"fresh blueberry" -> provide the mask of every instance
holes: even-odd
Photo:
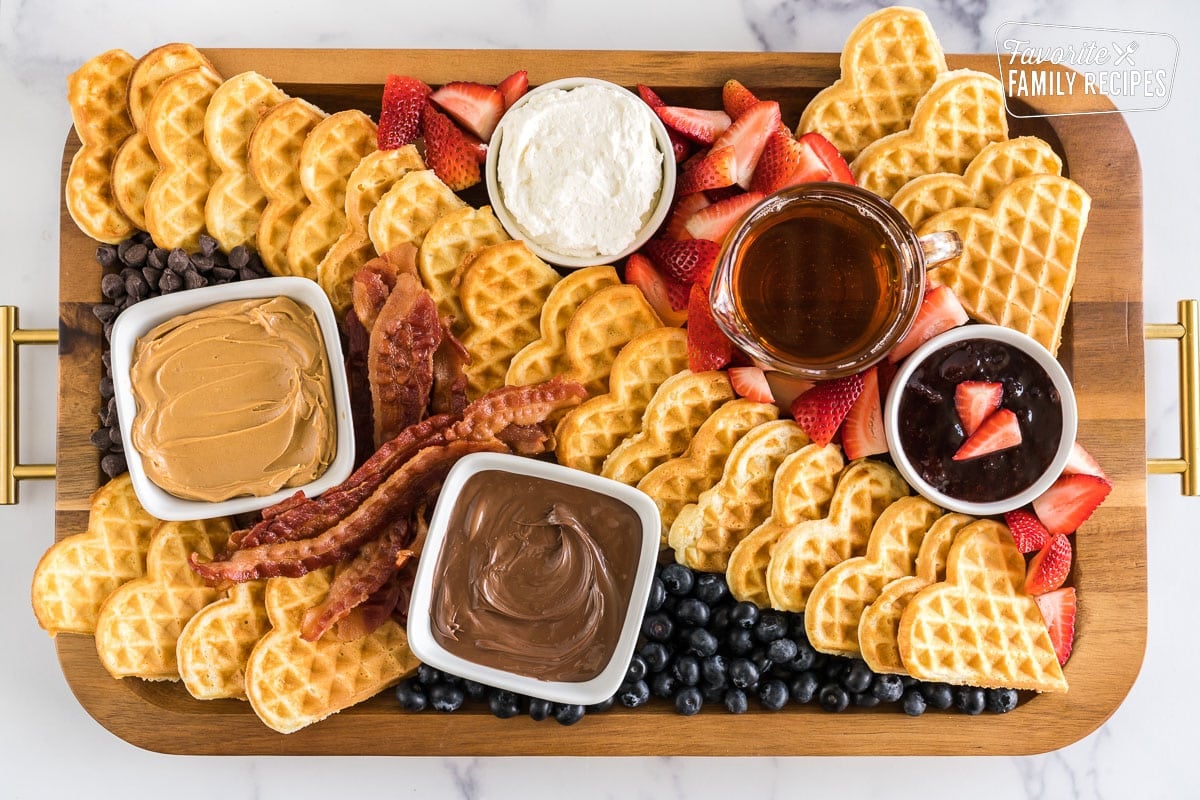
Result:
[[[843,674],[850,664],[849,660],[841,657],[828,657],[820,667],[822,674],[827,678],[834,681],[840,681]]]
[[[689,651],[701,657],[711,656],[717,652],[719,645],[716,635],[702,628],[692,628],[686,634],[685,641]]]
[[[665,586],[660,578],[656,576],[652,580],[647,601],[646,612],[651,613],[657,611],[662,607],[667,595]]]
[[[731,623],[730,618],[731,606],[725,605],[720,605],[713,610],[707,628],[715,634],[721,634],[728,630]]]
[[[678,683],[687,686],[694,686],[699,683],[700,673],[700,667],[698,659],[694,656],[690,655],[684,655],[677,658],[672,669],[672,673]]]
[[[493,689],[490,693],[488,699],[489,708],[496,717],[504,719],[516,716],[521,713],[521,707],[520,698],[517,694],[507,690]]]
[[[692,591],[695,581],[695,574],[686,566],[677,563],[673,563],[663,567],[660,577],[669,595],[686,596]]]
[[[674,632],[674,623],[667,614],[660,612],[648,615],[644,619],[642,625],[642,633],[649,639],[654,641],[665,642],[669,641]]]
[[[589,713],[601,713],[607,711],[612,708],[616,701],[616,696],[612,695],[602,701],[586,706],[586,711]]]
[[[699,712],[703,704],[703,696],[701,691],[697,688],[693,686],[684,688],[677,692],[674,699],[675,708],[677,713],[686,716],[691,716]]]
[[[760,683],[758,690],[759,701],[763,708],[772,711],[781,710],[787,703],[789,696],[788,687],[782,680],[772,679]]]
[[[732,627],[726,632],[726,641],[728,649],[732,655],[742,656],[747,654],[754,648],[754,641],[752,631],[746,628]]]
[[[980,714],[986,706],[986,699],[984,690],[976,687],[955,687],[953,691],[953,699],[955,707],[966,714],[974,716]]]
[[[703,627],[708,624],[710,617],[710,609],[708,605],[696,597],[688,597],[681,600],[676,607],[675,616],[681,622],[688,625]]]
[[[744,658],[735,658],[729,663],[728,670],[729,679],[735,688],[750,689],[756,685],[760,677],[760,670],[751,660]]]
[[[465,693],[467,698],[473,701],[482,701],[486,696],[488,691],[488,687],[481,683],[468,679],[464,679],[462,683],[462,688]]]
[[[649,668],[646,660],[640,655],[635,653],[631,658],[625,677],[625,682],[634,682],[643,680],[649,672]]]
[[[902,706],[904,713],[910,716],[919,716],[923,714],[927,707],[927,702],[925,697],[920,690],[915,687],[912,687],[905,690],[902,701]]]
[[[763,648],[756,648],[750,655],[750,660],[754,663],[760,674],[764,674],[772,670],[774,663]]]
[[[578,722],[585,716],[586,710],[584,706],[580,704],[564,704],[560,705],[556,705],[553,715],[557,722],[561,725],[567,726],[572,725]]]
[[[786,635],[788,628],[787,618],[783,613],[771,610],[760,613],[758,621],[754,627],[754,634],[756,639],[763,644],[768,644]]]
[[[797,656],[798,652],[798,648],[796,644],[793,640],[786,638],[780,638],[773,641],[768,645],[766,653],[771,660],[779,664],[789,662]]]
[[[727,596],[728,588],[724,576],[716,573],[703,573],[696,578],[693,592],[694,596],[710,606],[715,605]]]
[[[950,686],[944,683],[924,683],[919,685],[919,690],[930,708],[942,710],[949,708],[953,703],[953,695]]]
[[[655,696],[666,699],[671,698],[674,694],[677,682],[670,669],[654,673],[649,680],[649,684],[651,691]]]
[[[723,700],[725,707],[730,713],[737,714],[745,713],[748,709],[748,698],[746,693],[740,689],[730,689],[725,692]]]
[[[859,659],[853,659],[844,666],[841,677],[841,682],[848,692],[857,694],[866,691],[870,686],[873,675],[866,663]]]
[[[704,702],[707,703],[718,703],[722,702],[726,691],[726,687],[714,686],[705,684],[701,684],[698,688],[700,688]]]
[[[804,672],[812,668],[816,661],[817,653],[805,639],[798,640],[790,639],[796,647],[796,655],[787,663],[788,669],[794,673]]]
[[[647,642],[641,646],[638,653],[644,661],[651,672],[659,672],[665,669],[670,659],[670,652],[666,645],[660,642]]]
[[[428,697],[421,684],[411,678],[403,681],[396,686],[395,693],[398,701],[406,711],[422,711],[428,706]]]
[[[871,693],[881,701],[889,703],[898,701],[904,693],[904,687],[899,675],[891,674],[880,674],[875,677],[871,687]]]
[[[529,702],[529,715],[532,720],[537,721],[542,721],[548,718],[553,711],[554,704],[551,701],[540,698],[531,698]]]
[[[919,684],[918,680],[910,676],[906,675],[902,675],[900,678],[903,686],[906,690]]]
[[[724,688],[727,684],[728,677],[727,666],[724,657],[719,654],[713,654],[701,660],[701,678],[705,684]]]
[[[1018,696],[1016,691],[1011,689],[988,689],[986,695],[986,706],[988,711],[1001,714],[1006,713],[1012,710],[1017,706],[1018,700]]]
[[[882,702],[869,691],[858,693],[853,695],[854,704],[860,707],[871,708],[878,706]]]
[[[758,621],[760,615],[758,607],[751,602],[741,601],[734,605],[730,612],[730,619],[732,624],[738,627],[747,629],[753,628]]]
[[[617,697],[620,703],[624,706],[630,708],[635,708],[643,705],[650,699],[650,690],[649,686],[645,680],[637,680],[637,681],[623,683],[618,690]]]
[[[438,670],[426,664],[421,664],[417,667],[416,676],[418,681],[426,687],[429,687],[441,680],[442,676]]]
[[[789,683],[789,691],[793,702],[800,704],[806,704],[812,701],[820,687],[820,682],[815,672],[805,671],[796,675]]]
[[[850,700],[849,695],[841,685],[834,683],[830,683],[822,687],[819,694],[819,704],[823,710],[834,713],[843,711],[848,707]]]
[[[438,711],[451,712],[458,710],[463,704],[465,697],[462,689],[447,683],[442,682],[433,685],[429,690],[428,695],[430,706]]]

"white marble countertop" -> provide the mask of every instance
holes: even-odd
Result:
[[[1200,663],[1190,568],[1200,560],[1195,521],[1200,500],[1179,498],[1177,479],[1164,477],[1149,480],[1149,640],[1141,675],[1123,705],[1099,731],[1060,752],[1025,758],[672,759],[238,758],[169,757],[139,750],[107,733],[76,703],[59,669],[53,646],[34,621],[28,599],[32,569],[53,535],[53,485],[25,484],[20,507],[0,509],[0,532],[7,554],[0,562],[0,636],[10,655],[0,661],[3,711],[0,715],[0,796],[18,798],[78,796],[315,798],[350,792],[357,796],[476,797],[787,797],[829,794],[901,797],[970,796],[981,798],[1193,797],[1200,795],[1200,769],[1191,714],[1200,714],[1200,691],[1189,665]],[[206,46],[700,49],[837,51],[854,22],[881,4],[870,0],[610,1],[589,4],[530,0],[461,0],[455,3],[297,1],[270,4],[231,0],[184,4],[146,0],[8,0],[0,5],[0,241],[4,241],[0,302],[19,306],[26,328],[56,325],[58,181],[62,142],[70,123],[64,77],[91,55],[116,46],[138,54],[162,42],[183,40]],[[1188,194],[1199,184],[1200,73],[1190,59],[1200,45],[1200,6],[1178,1],[942,0],[912,4],[926,7],[948,52],[994,52],[993,33],[1001,22],[1019,20],[1172,33],[1180,43],[1179,73],[1166,109],[1127,116],[1141,155],[1144,179],[1146,319],[1174,322],[1176,299],[1200,296],[1200,268],[1195,255],[1195,199]],[[51,353],[34,351],[23,358],[22,455],[25,462],[53,461],[55,363]],[[1177,398],[1173,346],[1161,343],[1148,350],[1148,446],[1153,455],[1177,454]]]

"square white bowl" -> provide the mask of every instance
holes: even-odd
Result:
[[[615,694],[624,678],[637,641],[658,555],[661,523],[656,505],[647,495],[634,488],[612,480],[548,462],[507,454],[482,453],[465,456],[449,471],[437,502],[418,566],[409,608],[407,631],[410,648],[421,661],[439,670],[488,685],[555,702],[587,705],[601,702]],[[463,486],[473,475],[489,470],[529,476],[589,490],[612,497],[630,507],[641,521],[639,558],[622,629],[610,661],[596,677],[580,682],[548,681],[475,663],[449,652],[436,641],[431,630],[430,611],[437,566],[446,537],[449,520]]]
[[[353,470],[354,438],[348,386],[336,318],[328,298],[317,283],[300,277],[271,277],[177,292],[145,300],[127,308],[118,316],[112,330],[110,346],[113,381],[123,445],[128,468],[137,497],[148,513],[162,520],[197,520],[256,511],[282,501],[299,490],[312,497],[344,481]],[[248,496],[213,502],[184,499],[169,493],[153,482],[146,473],[131,434],[137,409],[130,378],[133,351],[137,340],[158,325],[173,318],[226,301],[276,297],[285,296],[314,311],[323,338],[331,375],[337,441],[334,459],[322,475],[312,482],[259,497]]]

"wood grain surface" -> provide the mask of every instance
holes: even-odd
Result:
[[[590,715],[571,729],[523,718],[498,720],[479,703],[453,714],[400,712],[390,692],[292,735],[279,735],[262,726],[244,702],[192,700],[180,684],[113,679],[100,667],[91,637],[63,634],[57,638],[58,657],[71,688],[87,711],[113,733],[142,748],[173,753],[214,754],[579,755],[1020,754],[1052,750],[1076,741],[1100,726],[1122,702],[1140,670],[1146,638],[1146,478],[1142,279],[1142,208],[1140,167],[1134,142],[1119,114],[1010,119],[1011,135],[1035,134],[1047,139],[1065,160],[1066,172],[1092,195],[1093,204],[1060,356],[1074,380],[1081,415],[1079,436],[1114,481],[1114,492],[1076,537],[1076,560],[1070,580],[1080,593],[1075,651],[1065,669],[1070,693],[1033,697],[1008,714],[971,717],[956,712],[933,712],[911,719],[895,709],[855,709],[833,716],[811,706],[734,715],[710,706],[693,718],[678,717],[666,703]],[[217,50],[205,51],[225,77],[253,68],[329,112],[355,107],[377,116],[383,81],[388,72],[415,75],[434,85],[453,79],[495,83],[516,69],[527,68],[531,85],[575,74],[652,86],[671,104],[719,107],[723,81],[736,77],[762,98],[780,101],[785,121],[794,124],[808,99],[839,76],[837,54],[693,52],[557,51]],[[101,299],[94,243],[79,232],[64,209],[61,215],[59,395],[57,445],[56,538],[85,529],[88,498],[101,482],[97,453],[87,440],[97,423],[102,332],[90,308]],[[994,56],[951,56],[949,64],[997,73]],[[79,143],[72,131],[64,148],[63,175]]]

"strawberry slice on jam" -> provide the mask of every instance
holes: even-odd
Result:
[[[1019,422],[1014,412],[1008,409],[999,409],[986,418],[973,433],[963,443],[952,457],[954,461],[963,461],[981,457],[985,455],[1014,447],[1021,443],[1022,438]]]

